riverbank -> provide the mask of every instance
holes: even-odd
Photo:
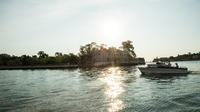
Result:
[[[102,63],[95,64],[92,66],[86,66],[70,65],[43,65],[27,66],[0,66],[0,70],[18,70],[23,69],[21,70],[33,69],[31,70],[38,69],[63,69],[78,68],[85,68],[90,67],[88,68],[95,67],[101,67],[116,66],[131,66],[140,65],[144,65],[145,63],[144,59],[141,61],[137,61],[126,63],[109,63],[111,62],[104,63],[106,62]]]
[[[184,54],[180,55],[173,57],[175,56],[165,57],[156,58],[152,61],[154,62],[161,61],[166,61],[164,62],[169,61],[199,61],[200,59],[200,52],[198,53],[191,53],[189,52],[188,54]]]
[[[67,69],[74,68],[78,68],[78,65],[41,65],[39,66],[2,66],[1,65],[0,70],[17,70],[22,69],[24,70],[29,69],[33,69],[31,70],[36,69]]]

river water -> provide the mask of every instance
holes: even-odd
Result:
[[[125,67],[116,67],[85,69],[54,70],[4,70],[0,71],[0,112],[75,112],[100,112],[118,112],[116,111],[128,112],[200,112],[200,61],[186,61],[184,62],[179,62],[179,65],[188,67],[192,71],[196,71],[191,74],[180,76],[143,76],[138,69],[137,66]]]

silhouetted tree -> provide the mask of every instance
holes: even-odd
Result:
[[[97,49],[98,49],[96,44],[97,43],[93,42],[89,44],[84,45],[86,46],[82,46],[81,45],[80,50],[79,56],[80,60],[79,64],[82,66],[87,66],[88,67],[93,65],[92,58],[92,52],[96,50]]]
[[[55,56],[62,56],[62,53],[61,52],[57,52],[56,51]]]
[[[10,60],[11,56],[7,54],[0,54],[0,63],[1,65],[5,65],[5,66],[9,64],[7,62]]]
[[[127,52],[133,57],[134,57],[135,59],[136,55],[134,51],[134,48],[132,42],[133,41],[128,40],[123,42],[122,43],[122,49]]]
[[[48,53],[47,55],[44,51],[40,51],[36,54],[38,54],[39,58],[44,58],[48,57]]]
[[[27,55],[23,55],[20,57],[20,61],[22,62],[22,65],[31,65],[32,59],[31,61],[31,57]]]

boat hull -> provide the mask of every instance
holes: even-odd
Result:
[[[140,70],[142,74],[188,74],[189,73],[187,69],[183,68],[155,68],[157,67],[153,68],[155,67],[150,68],[146,67],[139,67],[139,71]]]

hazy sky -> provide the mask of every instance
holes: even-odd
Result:
[[[84,45],[91,42],[104,43],[110,46],[120,47],[122,41],[129,40],[133,41],[135,51],[138,56],[145,57],[146,60],[150,60],[156,57],[167,56],[181,54],[189,52],[200,52],[200,0],[0,0],[0,53],[5,53],[17,55],[27,54],[30,55],[36,54],[40,49],[53,56],[55,52],[70,53],[68,52],[78,53],[80,45]]]

